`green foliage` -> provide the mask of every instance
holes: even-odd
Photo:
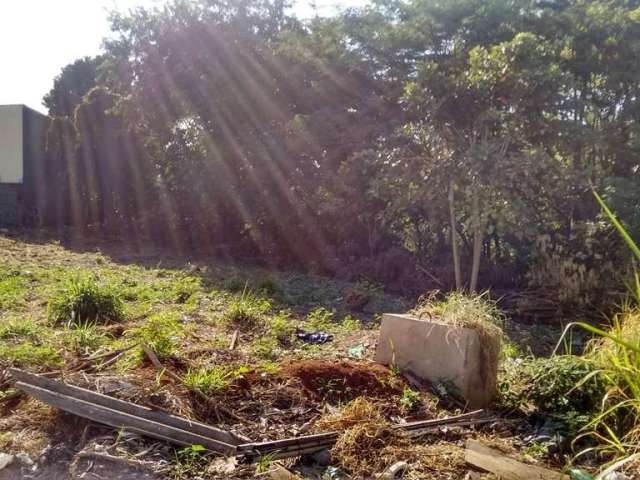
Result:
[[[569,355],[560,355],[547,358],[508,359],[504,363],[499,382],[500,399],[499,403],[502,407],[510,409],[527,409],[532,407],[539,411],[559,415],[577,414],[584,415],[592,415],[599,408],[601,400],[605,392],[605,386],[592,364],[581,357]]]
[[[124,317],[123,303],[120,297],[111,286],[98,284],[94,279],[87,276],[76,276],[68,279],[62,289],[49,300],[48,309],[49,318],[56,323],[65,323],[69,325],[79,325],[94,322],[100,324],[122,321]]]
[[[194,371],[190,370],[186,373],[183,379],[184,384],[189,388],[196,389],[208,395],[220,393],[228,387],[234,377],[234,372],[229,371],[226,367],[220,366],[216,366],[206,369],[199,369]]]
[[[271,333],[278,341],[281,345],[287,345],[291,340],[292,335],[295,331],[296,327],[293,321],[292,321],[290,312],[286,311],[281,311],[276,315],[270,318],[270,323]]]
[[[20,274],[20,272],[7,266],[0,264],[0,310],[18,307],[24,303],[24,298],[27,292],[28,285],[24,276]]]
[[[413,390],[409,387],[405,386],[399,401],[400,405],[404,411],[409,412],[413,411],[418,407],[421,402],[421,396],[419,392]]]
[[[265,313],[271,309],[271,304],[269,300],[259,297],[253,295],[244,291],[241,296],[236,297],[232,300],[221,318],[222,323],[227,326],[244,330],[248,330],[257,326]]]
[[[54,346],[47,344],[39,344],[26,341],[18,343],[10,343],[0,342],[0,361],[4,363],[19,367],[38,367],[55,366],[61,363],[59,352]]]
[[[201,282],[200,278],[189,276],[178,276],[173,279],[170,285],[171,298],[175,303],[182,304],[188,303],[193,300],[196,295],[202,291]]]
[[[0,317],[0,340],[29,339],[36,339],[43,336],[43,332],[47,328],[39,324],[29,317],[9,316],[10,317]]]
[[[145,323],[133,332],[134,336],[138,341],[151,347],[151,348],[160,359],[167,358],[173,355],[179,344],[180,339],[184,336],[184,329],[180,322],[180,314],[171,311],[155,314],[146,319]]]
[[[107,336],[99,332],[99,331],[95,323],[86,322],[84,323],[69,327],[66,332],[65,344],[73,351],[80,353],[85,353],[88,351],[93,351],[106,344],[110,340]]]
[[[178,480],[195,476],[202,472],[205,467],[206,448],[201,445],[195,444],[180,449],[175,451],[175,456],[173,476],[174,480]]]
[[[335,313],[323,307],[318,307],[307,314],[305,323],[307,328],[314,331],[332,331],[336,324],[334,319]]]
[[[255,355],[259,358],[266,360],[272,361],[277,359],[278,352],[280,343],[276,338],[270,337],[261,337],[253,342],[252,346],[252,350]]]

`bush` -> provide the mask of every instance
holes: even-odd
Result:
[[[166,312],[152,315],[146,321],[144,325],[136,330],[135,334],[141,343],[148,345],[160,359],[167,358],[173,354],[178,345],[179,341],[184,334],[183,329],[179,321],[179,315],[174,312]]]
[[[119,295],[109,286],[100,285],[90,277],[76,277],[67,281],[63,289],[49,300],[48,311],[49,318],[57,323],[64,322],[70,325],[82,325],[87,323],[102,324],[124,320],[123,303]]]
[[[596,370],[592,364],[581,357],[569,355],[562,355],[548,358],[524,359],[509,359],[503,365],[503,370],[499,384],[499,403],[502,407],[512,409],[525,409],[532,406],[536,411],[561,415],[572,413],[589,415],[596,411],[604,393],[603,381],[596,375]]]

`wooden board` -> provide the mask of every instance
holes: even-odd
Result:
[[[10,369],[11,376],[23,383],[40,387],[58,393],[128,414],[140,417],[155,422],[173,427],[217,440],[226,444],[235,445],[241,443],[240,439],[231,433],[202,423],[171,415],[165,412],[138,405],[92,391],[30,373],[17,369]]]
[[[466,444],[465,461],[469,464],[479,469],[493,473],[502,480],[569,480],[569,476],[556,471],[537,466],[528,465],[508,457],[496,450],[490,448],[475,440],[468,440]]]
[[[201,445],[210,450],[233,456],[236,452],[236,447],[201,435],[132,415],[86,401],[22,382],[16,382],[15,387],[48,404],[79,416],[120,429],[129,430],[176,444],[186,446],[197,444]]]

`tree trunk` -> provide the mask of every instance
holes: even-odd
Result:
[[[456,226],[454,190],[454,183],[451,179],[449,186],[449,190],[448,197],[450,213],[451,240],[454,268],[455,280],[456,286],[456,290],[462,290],[462,284],[461,275],[457,233]]]
[[[477,287],[481,255],[482,251],[483,233],[484,228],[480,217],[479,200],[478,195],[474,194],[472,201],[472,213],[474,225],[474,231],[473,252],[470,285],[470,292],[474,293],[477,289]]]

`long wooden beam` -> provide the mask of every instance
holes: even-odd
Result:
[[[185,446],[199,444],[210,450],[229,455],[236,454],[237,447],[232,445],[207,437],[171,426],[126,413],[50,390],[22,382],[16,382],[15,387],[52,406],[60,408],[70,413],[120,429],[134,431],[145,435]]]
[[[243,441],[230,432],[223,430],[195,421],[172,415],[162,411],[153,409],[105,395],[89,390],[47,378],[14,368],[9,371],[15,379],[23,383],[40,387],[58,393],[128,414],[143,418],[158,423],[174,427],[186,431],[190,431],[199,435],[217,440],[226,444],[235,445],[239,444]]]

